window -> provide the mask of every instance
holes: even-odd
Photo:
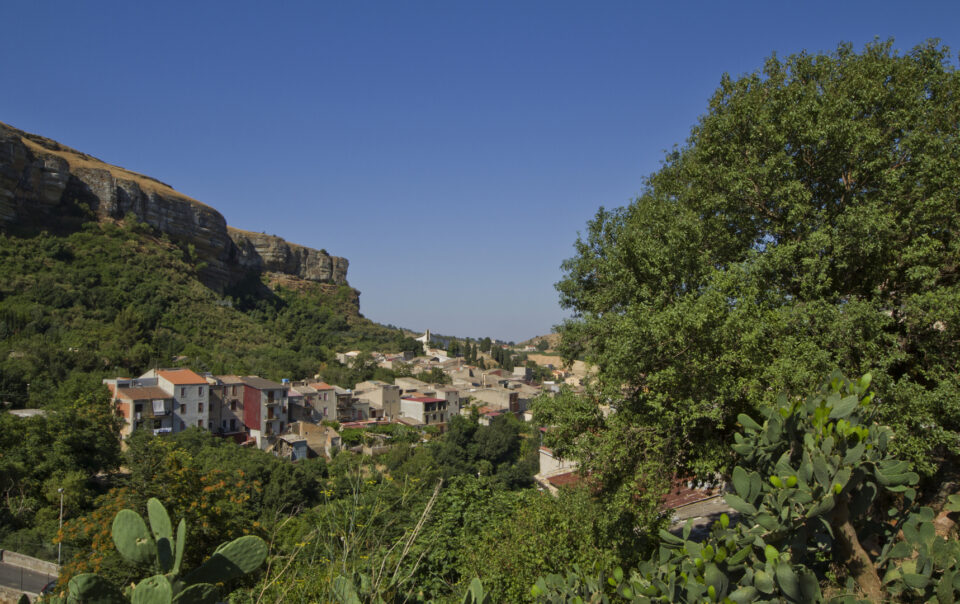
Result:
[[[231,419],[230,422],[230,430],[233,431],[236,429],[236,421],[235,419]]]
[[[230,406],[231,411],[236,411],[237,409],[237,402],[238,401],[235,400],[231,401]]]
[[[162,421],[158,419],[155,419],[153,424],[154,428],[154,429],[158,429],[162,428]]]
[[[203,395],[203,386],[199,386],[198,389],[198,395],[202,397]]]
[[[181,403],[180,408],[180,413],[182,414],[186,414],[186,405],[185,403]]]
[[[200,402],[198,404],[198,413],[203,413],[203,404],[204,403]]]
[[[214,427],[214,422],[212,421],[208,421],[208,430],[213,431]]]
[[[221,423],[221,427],[224,429],[226,429],[227,425],[227,420],[223,419]]]
[[[141,413],[142,411],[142,404],[140,403],[136,403],[134,407],[135,414],[136,413]]]
[[[197,420],[197,426],[198,428],[202,428],[203,427],[202,420]]]
[[[181,387],[180,390],[181,391],[180,394],[181,398],[186,396],[186,389],[185,387]]]

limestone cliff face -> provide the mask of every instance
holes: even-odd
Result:
[[[239,260],[241,265],[259,272],[275,272],[296,275],[308,280],[322,282],[345,283],[348,264],[347,259],[328,255],[325,252],[289,243],[279,237],[246,231],[228,227],[228,232],[234,243],[240,251]]]
[[[48,139],[27,133],[0,123],[0,225],[28,224],[39,225],[55,221],[63,214],[87,208],[103,219],[120,219],[130,213],[177,241],[192,244],[206,265],[203,276],[212,287],[222,290],[241,280],[247,271],[283,273],[311,281],[346,285],[347,260],[313,249],[291,244],[277,237],[242,231],[228,227],[222,215],[214,209],[177,191],[160,181],[108,164]]]

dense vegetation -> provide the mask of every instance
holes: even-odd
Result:
[[[878,417],[896,429],[895,451],[915,462],[923,475],[935,473],[941,456],[960,454],[960,236],[960,128],[960,78],[945,48],[932,42],[900,56],[889,43],[873,43],[859,55],[847,44],[830,54],[806,54],[768,59],[762,71],[735,79],[725,75],[686,144],[668,155],[662,168],[648,179],[643,194],[626,208],[600,210],[576,245],[577,254],[564,263],[565,277],[558,285],[562,303],[576,315],[562,327],[564,352],[571,358],[581,354],[599,367],[599,394],[618,408],[607,421],[581,417],[590,428],[591,467],[641,463],[647,447],[626,450],[616,444],[654,438],[668,460],[700,474],[730,469],[729,443],[739,413],[755,414],[769,406],[780,392],[808,392],[836,367],[851,376],[871,372],[881,397]],[[634,473],[624,471],[627,490]]]
[[[17,235],[0,232],[0,378],[0,399],[21,406],[41,407],[56,401],[71,402],[78,381],[95,384],[101,376],[136,375],[150,367],[182,364],[201,371],[260,375],[271,379],[312,377],[337,349],[377,347],[398,350],[411,344],[401,331],[376,325],[358,314],[352,289],[304,282],[296,289],[277,287],[272,290],[255,277],[222,297],[200,283],[196,260],[189,251],[155,236],[131,215],[121,224],[89,222],[72,233]]]
[[[117,437],[118,423],[105,397],[84,397],[43,416],[21,418],[0,411],[0,540],[0,547],[48,559],[56,559],[56,548],[53,541],[58,525],[60,494],[57,489],[63,489],[64,510],[69,517],[91,508],[96,497],[104,492],[103,484],[93,478],[99,473],[115,471],[121,463],[120,444]],[[74,552],[68,543],[66,553],[70,557]]]
[[[847,603],[891,601],[955,602],[960,593],[960,543],[948,514],[960,512],[960,493],[926,499],[943,509],[938,518],[935,509],[920,503],[916,487],[919,476],[907,461],[894,458],[889,451],[896,436],[890,428],[877,423],[876,395],[869,391],[870,375],[851,381],[837,373],[818,392],[806,398],[781,396],[776,406],[763,411],[760,423],[744,413],[738,418],[743,427],[731,448],[738,462],[731,474],[733,492],[726,495],[727,502],[741,515],[735,520],[722,513],[705,538],[691,538],[691,524],[687,524],[680,535],[660,530],[660,550],[627,574],[618,568],[608,573],[577,569],[564,575],[554,574],[538,580],[531,594],[544,601],[599,601],[609,593],[629,602],[840,602]]]
[[[65,523],[61,534],[65,555],[62,583],[79,573],[94,572],[117,587],[143,578],[144,568],[126,562],[114,546],[110,528],[113,517],[123,508],[144,512],[148,500],[155,496],[173,517],[185,519],[190,529],[183,568],[194,568],[221,543],[251,533],[271,542],[271,562],[263,572],[233,585],[254,600],[258,592],[305,601],[328,601],[333,578],[374,573],[385,563],[406,578],[391,587],[400,593],[443,598],[459,592],[462,584],[477,574],[488,579],[497,594],[523,595],[536,577],[559,564],[590,563],[603,557],[602,544],[593,536],[590,498],[584,493],[566,495],[557,501],[531,488],[538,445],[522,422],[501,417],[484,427],[474,419],[456,416],[448,433],[422,442],[402,429],[384,429],[394,447],[374,459],[343,452],[330,461],[311,459],[293,463],[193,428],[166,438],[143,432],[134,433],[122,455],[110,427],[69,430],[62,424],[106,409],[105,401],[83,401],[76,409],[51,410],[45,417],[23,419],[0,413],[4,439],[2,475],[7,496],[0,538],[12,548],[55,560],[59,486],[64,486]],[[539,554],[507,565],[513,547]],[[571,534],[547,531],[553,525],[577,526]],[[115,470],[121,463],[125,471],[93,480],[99,470]],[[403,556],[395,544],[408,539],[411,545]],[[527,540],[530,530],[543,533],[535,543]],[[15,511],[11,495],[23,497]],[[422,516],[428,504],[434,513]]]

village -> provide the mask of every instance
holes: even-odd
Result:
[[[258,376],[218,375],[196,372],[188,368],[151,369],[137,378],[120,377],[102,380],[110,390],[113,407],[124,422],[119,435],[125,440],[138,430],[149,430],[155,435],[175,433],[196,427],[245,446],[252,446],[292,461],[313,457],[332,457],[343,449],[370,456],[387,451],[390,437],[382,431],[371,432],[369,438],[351,447],[341,436],[342,431],[398,424],[420,432],[423,438],[443,432],[454,415],[474,415],[482,426],[507,413],[522,421],[533,421],[530,404],[535,397],[555,394],[563,387],[582,392],[586,375],[545,363],[537,373],[554,379],[535,379],[531,362],[512,368],[482,368],[486,363],[481,356],[479,364],[467,364],[464,358],[451,356],[447,350],[431,346],[430,331],[416,340],[423,344],[424,354],[349,351],[336,354],[337,363],[350,367],[362,353],[382,368],[409,373],[411,377],[396,377],[392,383],[376,380],[359,381],[352,389],[314,379],[272,381]],[[574,463],[555,458],[549,448],[540,446],[540,486],[552,491],[573,478]],[[534,346],[516,348],[521,353],[537,352]],[[539,361],[549,361],[551,357],[535,356]]]

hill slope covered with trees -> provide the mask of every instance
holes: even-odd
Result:
[[[359,314],[357,292],[346,285],[323,284],[279,275],[251,273],[247,280],[221,294],[207,287],[200,278],[201,265],[188,246],[179,246],[130,215],[123,222],[87,220],[79,229],[33,233],[0,233],[0,398],[17,406],[43,406],[58,399],[70,402],[81,382],[92,387],[104,376],[135,375],[154,366],[183,365],[216,373],[255,374],[271,378],[312,376],[341,347],[379,346],[398,349],[406,338],[400,330],[376,325]]]

